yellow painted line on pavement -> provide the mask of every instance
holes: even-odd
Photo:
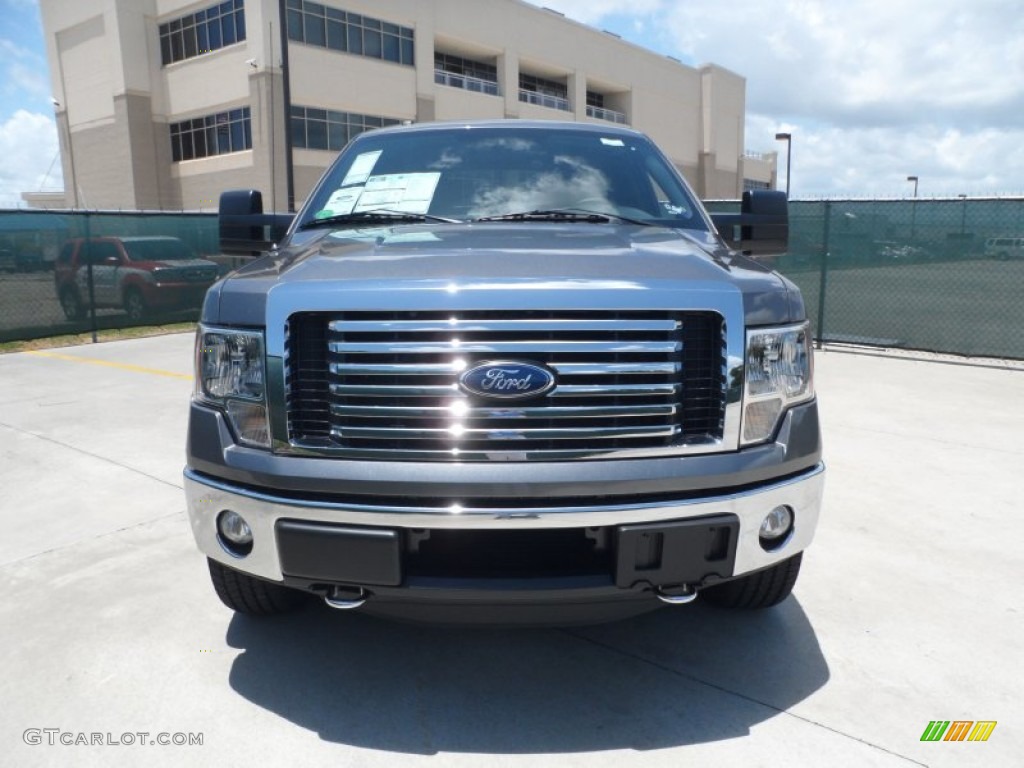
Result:
[[[53,359],[111,367],[122,370],[179,379],[192,380],[192,375],[131,364],[105,360],[81,357],[39,350],[28,350],[26,354]]]

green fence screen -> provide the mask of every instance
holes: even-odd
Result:
[[[801,288],[818,341],[904,348],[973,356],[1024,358],[1024,304],[1019,297],[1024,285],[1024,198],[790,201],[790,250],[773,265]],[[739,205],[734,201],[709,202],[710,211],[738,211]]]
[[[951,199],[790,201],[790,251],[773,262],[776,269],[801,287],[818,341],[924,350],[965,355],[1024,359],[1024,304],[1019,297],[1024,287],[1024,198],[955,198]],[[196,267],[215,263],[222,274],[238,263],[219,255],[215,214],[50,212],[21,210],[0,212],[0,342],[169,320],[194,320],[197,316],[197,290],[183,292],[180,304],[164,301],[130,317],[122,296],[110,287],[105,261],[110,247],[97,244],[145,238],[173,238]],[[92,243],[92,297],[87,276],[76,283],[84,313],[69,313],[60,293],[70,290],[66,269],[61,268],[61,256],[72,243]],[[709,201],[709,211],[737,211],[737,201]]]
[[[18,210],[0,212],[0,342],[147,324],[196,320],[203,290],[213,272],[223,274],[231,264],[219,255],[216,215],[208,214],[62,212]],[[179,287],[168,291],[154,285],[155,260],[164,260]],[[139,301],[131,315],[126,309],[126,297],[134,284]],[[135,264],[124,253],[133,252],[137,256]]]

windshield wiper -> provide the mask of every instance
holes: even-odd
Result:
[[[453,223],[464,223],[460,220],[428,214],[397,211],[382,209],[346,213],[311,219],[298,226],[300,230],[322,227],[330,227],[345,224],[417,223],[424,222]]]
[[[591,223],[606,223],[614,220],[639,225],[648,226],[650,223],[612,213],[575,208],[559,208],[527,211],[488,216],[472,219],[473,222],[520,221],[547,221],[558,222],[569,221]]]

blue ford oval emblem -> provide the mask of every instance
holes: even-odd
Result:
[[[556,384],[554,373],[545,367],[528,363],[501,361],[483,363],[467,370],[459,376],[459,383],[462,389],[469,394],[487,398],[504,399],[519,399],[538,396],[550,391]]]

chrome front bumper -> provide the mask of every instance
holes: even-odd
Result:
[[[768,567],[809,547],[817,526],[824,485],[824,465],[820,463],[808,471],[785,480],[734,493],[726,492],[683,500],[620,505],[568,506],[525,506],[515,508],[476,506],[381,506],[300,500],[230,485],[186,469],[184,477],[190,523],[199,549],[208,557],[237,570],[269,580],[283,581],[275,531],[276,522],[281,519],[393,529],[478,529],[482,530],[597,527],[682,520],[731,513],[740,522],[733,576]],[[246,557],[236,557],[221,545],[216,528],[217,515],[228,508],[244,516],[253,532],[253,548]],[[760,546],[758,535],[761,522],[771,509],[780,505],[788,505],[794,512],[794,528],[783,545],[768,552]]]

